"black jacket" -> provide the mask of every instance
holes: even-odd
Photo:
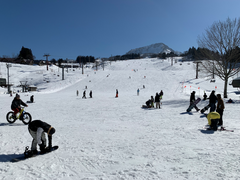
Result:
[[[190,100],[190,102],[194,102],[195,100],[195,93],[191,93]]]
[[[14,98],[14,100],[13,100],[11,105],[11,109],[15,109],[19,107],[20,105],[27,106],[27,104],[26,104],[20,99]]]
[[[214,105],[217,101],[217,96],[216,98],[215,94],[211,93],[211,95],[209,97],[209,103],[214,103]]]
[[[40,120],[35,120],[31,122],[31,124],[30,122],[28,126],[30,130],[31,129],[33,131],[37,131],[37,130],[39,127],[43,129],[44,131],[44,132],[48,133],[48,131],[51,126],[52,125],[50,125],[47,123]]]
[[[160,102],[160,97],[158,93],[155,97],[155,102]]]

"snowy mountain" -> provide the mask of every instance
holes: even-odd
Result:
[[[154,54],[165,53],[163,52],[167,53],[174,52],[175,54],[175,51],[163,43],[158,43],[154,44],[147,46],[142,47],[130,50],[130,51],[125,54],[142,54],[140,55],[147,54]]]

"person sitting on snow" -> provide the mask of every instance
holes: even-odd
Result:
[[[27,107],[29,106],[23,102],[20,98],[20,95],[18,94],[16,94],[15,98],[13,100],[11,105],[11,109],[14,111],[14,115],[15,117],[13,118],[16,118],[16,114],[21,111],[21,105]],[[21,120],[23,120],[23,114],[21,114],[20,119]]]
[[[52,146],[52,136],[55,132],[55,130],[52,126],[47,123],[40,120],[35,120],[31,122],[30,122],[28,126],[28,128],[29,132],[33,139],[32,142],[31,148],[32,154],[36,154],[38,153],[37,148],[37,144],[39,145],[41,153],[49,152],[51,150]],[[45,133],[47,133],[48,137],[48,146],[46,149],[46,140]]]
[[[33,94],[30,98],[30,102],[33,103],[34,101],[34,96]]]
[[[208,123],[210,126],[210,128],[214,130],[215,131],[216,131],[218,127],[218,123],[220,118],[220,114],[217,112],[211,112],[207,115]]]

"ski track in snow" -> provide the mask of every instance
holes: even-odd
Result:
[[[209,92],[218,86],[217,93],[222,93],[223,83],[218,79],[215,85],[204,79],[194,79],[196,69],[184,62],[180,67],[179,63],[170,66],[170,62],[154,59],[137,60],[113,62],[102,70],[97,71],[87,70],[85,75],[71,73],[72,81],[67,78],[61,82],[57,81],[45,87],[44,91],[34,93],[36,103],[30,104],[26,110],[31,113],[33,119],[40,119],[49,123],[57,129],[53,137],[53,145],[59,145],[59,149],[49,154],[32,158],[16,163],[8,162],[13,158],[24,152],[25,146],[30,146],[32,140],[26,126],[18,120],[13,124],[8,124],[5,117],[10,108],[12,99],[7,95],[0,94],[1,102],[0,107],[1,111],[0,118],[0,136],[1,140],[0,153],[0,177],[4,180],[12,179],[21,180],[35,179],[76,180],[80,179],[84,180],[135,179],[159,179],[198,180],[206,179],[211,180],[240,179],[239,171],[239,132],[240,128],[239,121],[239,110],[240,104],[225,104],[226,108],[223,118],[225,126],[230,129],[234,129],[234,132],[215,132],[207,131],[201,128],[207,124],[207,120],[204,116],[194,110],[190,113],[185,113],[189,103],[190,89],[182,89],[182,82],[193,90],[202,97],[204,89]],[[164,92],[161,109],[142,109],[141,105],[161,90]],[[236,90],[229,86],[230,97],[237,100]],[[27,101],[30,96],[20,93],[22,100]],[[208,102],[202,101],[197,105],[202,109]],[[87,99],[82,99],[82,93],[87,85],[86,93]],[[115,89],[119,89],[119,98],[115,98]],[[89,99],[89,90],[93,90],[93,98]],[[76,96],[76,90],[79,90],[79,96]],[[141,95],[137,96],[138,87]],[[141,87],[145,85],[145,90]]]

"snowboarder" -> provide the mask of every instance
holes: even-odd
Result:
[[[40,120],[35,120],[30,123],[29,122],[28,128],[29,132],[33,139],[32,142],[31,148],[32,154],[38,154],[37,147],[37,145],[39,145],[41,153],[44,153],[49,152],[52,147],[52,136],[55,132],[55,128],[54,128],[50,125],[47,123]],[[48,137],[48,147],[46,147],[46,140],[45,133],[47,133]]]
[[[151,105],[151,100],[150,98],[147,102],[146,100],[146,104],[148,108],[149,108],[153,107]]]
[[[223,112],[225,107],[224,104],[223,99],[222,99],[220,94],[217,94],[218,103],[217,104],[217,108],[216,112],[218,112],[220,116],[219,122],[218,125],[221,126],[223,125],[223,119],[222,121]]]
[[[159,95],[161,101],[163,95],[163,91],[161,89],[161,93],[160,91]]]
[[[27,107],[29,106],[23,102],[20,98],[20,95],[18,94],[16,94],[15,98],[13,100],[11,105],[11,109],[14,111],[14,115],[15,117],[13,118],[16,118],[16,114],[21,111],[21,105]],[[19,119],[22,120],[23,120],[23,115],[22,113]]]
[[[90,98],[92,98],[92,89],[89,94]]]
[[[30,98],[30,102],[33,103],[34,101],[34,96],[33,94]]]
[[[116,96],[114,97],[118,98],[118,89],[116,89]]]
[[[137,96],[139,96],[139,91],[140,93],[139,87],[137,91]]]
[[[218,127],[218,123],[220,118],[220,114],[216,112],[211,112],[207,115],[208,123],[210,126],[210,128],[214,130],[215,131],[216,131]]]
[[[210,95],[209,98],[210,112],[211,112],[215,111],[216,107],[217,97],[215,95],[215,91],[213,90]]]
[[[159,108],[160,110],[160,96],[157,92],[156,94],[155,99],[156,104],[156,108]]]
[[[83,96],[84,97],[81,97],[86,99],[86,89],[85,91],[84,89]]]
[[[194,90],[191,94],[190,99],[190,103],[189,107],[196,101],[195,96],[195,92]],[[201,110],[195,105],[194,107],[196,110],[197,111]]]

